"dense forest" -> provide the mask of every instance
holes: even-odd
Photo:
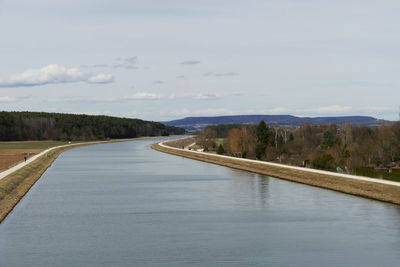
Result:
[[[184,129],[166,125],[156,122],[147,121],[136,119],[122,118],[106,116],[80,115],[55,113],[33,112],[0,112],[0,141],[7,141],[38,140],[93,140],[108,139],[131,138],[143,136],[166,136],[172,134],[184,134]]]
[[[204,150],[215,151],[220,154],[225,154],[239,157],[250,158],[313,168],[350,173],[356,173],[374,172],[379,168],[385,172],[392,167],[400,165],[400,122],[394,123],[383,123],[377,127],[369,127],[357,125],[351,125],[348,121],[344,124],[323,124],[319,125],[309,124],[304,124],[294,129],[285,127],[270,127],[262,120],[258,125],[223,125],[208,127],[203,131],[199,133],[197,142]],[[375,176],[374,173],[367,176]]]

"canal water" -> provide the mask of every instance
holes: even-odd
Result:
[[[54,163],[0,226],[0,266],[216,266],[400,266],[400,208],[397,206],[264,176],[165,154],[153,150],[149,147],[155,140],[106,144],[77,148],[63,153]]]

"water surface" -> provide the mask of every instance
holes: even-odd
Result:
[[[149,148],[154,139],[133,142],[115,143],[77,148],[63,153],[0,226],[0,266],[338,266],[400,266],[400,208],[393,205],[250,173],[157,152]]]

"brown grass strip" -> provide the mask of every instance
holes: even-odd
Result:
[[[165,144],[171,147],[180,148],[186,147],[190,145],[196,141],[196,138],[192,137],[188,137],[190,138],[179,139],[177,140],[173,140],[165,142]]]
[[[238,169],[270,176],[309,185],[332,190],[345,193],[363,197],[382,201],[400,205],[400,186],[395,186],[345,178],[332,175],[328,175],[313,173],[299,171],[291,169],[265,165],[261,163],[240,161],[235,158],[222,158],[216,157],[211,154],[207,155],[195,153],[188,151],[169,149],[156,144],[151,147],[158,151],[188,158]]]

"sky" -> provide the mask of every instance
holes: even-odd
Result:
[[[107,0],[0,0],[0,110],[13,111],[37,111],[94,114],[164,121],[191,116],[206,116],[252,114],[286,114],[305,116],[367,115],[389,120],[399,120],[400,89],[400,1],[396,0],[208,0]]]

